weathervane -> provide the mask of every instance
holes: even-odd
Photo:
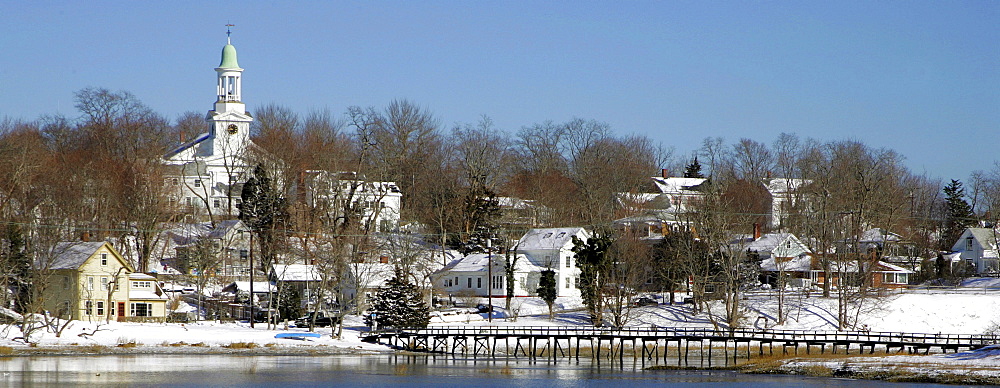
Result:
[[[235,26],[234,24],[228,23],[225,25],[227,28],[227,43],[231,43],[231,37],[230,39],[231,33],[231,27]]]

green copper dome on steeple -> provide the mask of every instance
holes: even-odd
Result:
[[[222,68],[239,68],[237,60],[237,55],[235,47],[231,43],[224,46],[222,53],[221,64],[217,67]]]

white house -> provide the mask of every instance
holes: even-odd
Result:
[[[307,203],[312,207],[325,207],[331,209],[338,216],[342,216],[349,209],[356,213],[368,230],[383,232],[389,232],[397,229],[399,225],[402,193],[397,185],[393,182],[371,181],[360,179],[355,172],[341,172],[337,173],[324,171],[311,170],[306,172],[301,181]]]
[[[953,252],[957,253],[957,258],[967,265],[975,268],[976,274],[993,274],[1000,273],[1000,257],[998,257],[998,251],[997,236],[1000,232],[990,228],[967,228],[955,243],[952,248]]]
[[[542,269],[551,269],[556,272],[557,290],[557,296],[580,296],[579,284],[580,270],[577,266],[574,258],[572,237],[576,237],[581,240],[586,241],[590,238],[591,234],[582,227],[572,227],[568,228],[545,228],[529,230],[517,243],[517,253],[524,255],[533,266]]]
[[[812,183],[811,180],[791,178],[765,178],[764,185],[771,197],[770,222],[770,227],[775,230],[784,226],[786,217],[789,212],[801,199],[800,189]]]
[[[435,286],[440,287],[446,295],[472,295],[484,297],[488,295],[495,297],[505,297],[507,293],[507,288],[505,268],[506,255],[502,253],[475,253],[454,260],[432,276]],[[541,272],[544,268],[537,267],[523,254],[517,254],[514,270],[514,296],[536,296]],[[492,282],[488,281],[491,275],[489,266],[492,260]]]

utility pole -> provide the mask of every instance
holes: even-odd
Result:
[[[492,248],[491,250],[492,242],[492,237],[487,240],[488,268],[488,280],[487,284],[488,304],[488,322],[492,322],[493,309],[492,298],[493,277],[492,272],[493,265],[492,256]]]

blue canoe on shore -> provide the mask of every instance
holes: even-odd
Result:
[[[322,335],[318,333],[278,333],[273,337],[280,339],[289,339],[304,340],[310,338],[320,338]]]

